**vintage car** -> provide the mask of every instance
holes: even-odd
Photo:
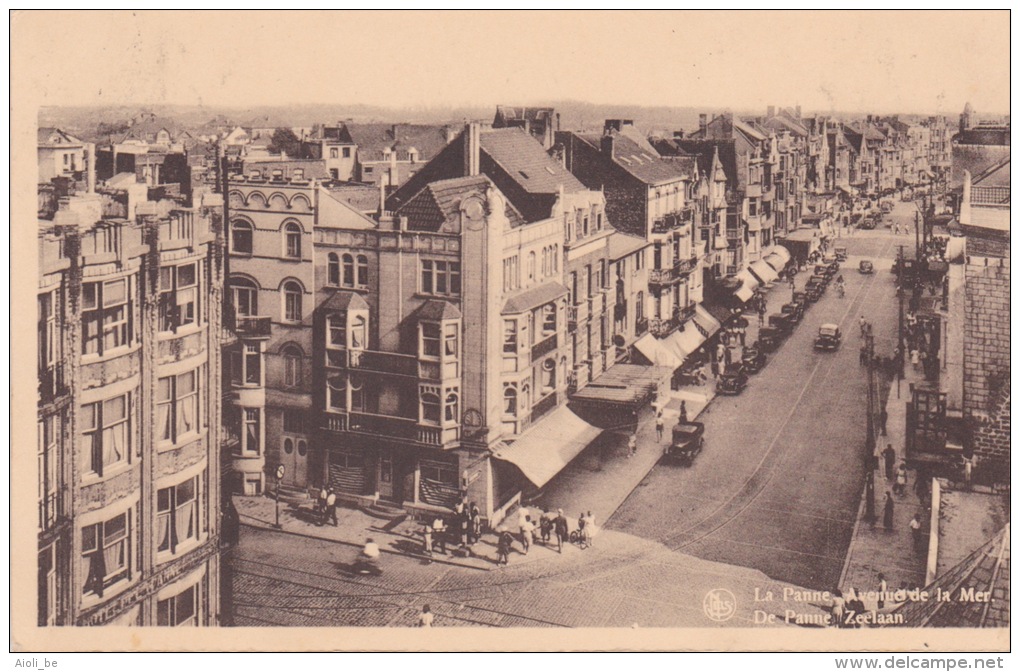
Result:
[[[880,215],[866,215],[861,221],[858,228],[865,230],[871,230],[876,228],[878,220],[880,219]]]
[[[869,260],[861,260],[858,267],[859,273],[864,274],[872,274],[874,271],[874,267],[873,263]]]
[[[757,343],[760,349],[764,352],[772,352],[777,349],[783,337],[780,331],[774,327],[764,326],[759,329],[759,337]]]
[[[821,297],[824,291],[824,286],[820,283],[809,283],[805,290],[805,296],[808,302],[811,303],[817,302]]]
[[[894,201],[882,201],[880,205],[881,211],[886,214],[891,213],[894,208]]]
[[[838,258],[833,254],[829,255],[825,255],[822,260],[822,263],[826,264],[830,269],[830,271],[834,274],[838,272],[840,267]]]
[[[742,356],[741,364],[744,371],[751,374],[756,373],[765,366],[767,359],[766,355],[762,348],[757,342],[744,348]]]
[[[792,303],[798,304],[802,307],[802,312],[807,309],[808,303],[805,291],[793,292],[793,298]]]
[[[788,317],[787,318],[791,324],[795,324],[799,323],[803,316],[803,305],[796,302],[792,302],[783,305],[780,312]]]
[[[848,258],[848,251],[847,247],[843,246],[838,246],[834,248],[834,254],[836,258],[839,262],[845,262]]]
[[[827,288],[829,281],[829,276],[822,274],[817,274],[811,276],[808,281],[808,286],[815,284],[819,285],[823,291]]]
[[[745,388],[749,378],[740,365],[731,365],[724,373],[719,376],[716,389],[717,394],[728,395],[739,395]]]
[[[813,276],[817,276],[825,278],[827,281],[833,277],[835,273],[831,269],[828,264],[815,264],[813,272]]]
[[[768,317],[768,326],[776,328],[784,337],[792,333],[793,327],[794,326],[788,315],[780,313],[782,314],[773,314]]]
[[[664,448],[664,457],[689,466],[704,447],[704,424],[695,422],[677,423],[672,432],[672,441]]]
[[[820,326],[815,340],[814,347],[817,350],[834,350],[838,349],[841,343],[841,333],[837,324],[827,323]]]

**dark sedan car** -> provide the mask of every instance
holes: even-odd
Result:
[[[835,350],[839,348],[841,343],[841,333],[838,325],[830,323],[820,325],[814,344],[814,348],[818,350]]]
[[[869,260],[861,260],[859,263],[859,273],[864,274],[872,274],[874,271],[874,267],[873,263]]]
[[[756,373],[763,368],[767,360],[766,354],[757,342],[744,348],[743,350],[741,364],[744,371],[751,374]]]
[[[716,387],[717,394],[728,395],[738,395],[746,388],[748,380],[748,376],[739,365],[726,370],[719,378]]]
[[[795,324],[799,323],[803,316],[803,305],[796,302],[792,302],[783,305],[781,309],[782,314],[787,316],[790,323]]]

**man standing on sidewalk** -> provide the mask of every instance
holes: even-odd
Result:
[[[888,418],[888,414],[886,408],[883,407],[880,413],[879,419],[881,436],[887,436],[886,426]]]
[[[331,489],[329,488],[326,499],[326,518],[331,519],[334,527],[338,526],[338,522],[336,512],[336,493]]]
[[[896,453],[891,444],[887,444],[887,448],[882,453],[884,459],[886,480],[892,480],[894,476]]]
[[[883,524],[886,531],[893,531],[894,503],[892,493],[887,491],[885,499],[884,508]]]
[[[568,540],[569,536],[569,529],[568,524],[562,509],[558,509],[557,516],[553,521],[553,525],[558,547],[558,552],[562,554],[562,548],[564,540]]]
[[[913,538],[914,550],[920,550],[922,546],[922,532],[921,513],[916,513],[909,524]]]
[[[661,410],[657,413],[656,418],[655,425],[657,437],[657,441],[661,443],[663,435],[664,427],[664,420],[663,415]]]

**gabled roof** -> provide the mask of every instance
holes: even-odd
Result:
[[[788,116],[784,112],[770,118],[764,122],[765,127],[775,130],[785,130],[798,137],[807,137],[809,133],[808,129],[796,120]]]
[[[585,186],[571,173],[549,155],[539,142],[521,128],[507,128],[482,132],[479,136],[480,148],[529,194],[558,194],[561,185],[566,193],[572,193],[586,190]]]
[[[337,290],[323,302],[322,308],[327,311],[346,311],[351,309],[358,310],[368,310],[369,306],[365,300],[359,293],[350,291]]]
[[[81,140],[58,128],[50,127],[40,127],[37,133],[37,142],[39,146],[53,146],[58,145],[63,146],[77,144],[83,144]]]
[[[734,118],[733,121],[733,127],[735,131],[738,131],[745,135],[749,141],[753,143],[760,142],[767,140],[767,136],[744,121]]]
[[[693,179],[696,175],[697,170],[695,158],[689,155],[681,156],[675,155],[665,158],[649,144],[650,152],[641,145],[637,143],[627,134],[612,130],[608,134],[586,133],[577,133],[577,137],[591,146],[597,151],[601,151],[602,138],[607,136],[613,139],[612,158],[613,162],[632,176],[645,184],[652,185],[675,181],[679,179]]]
[[[396,151],[398,161],[410,161],[409,151],[412,147],[417,151],[417,160],[424,163],[434,157],[447,143],[446,126],[433,125],[374,123],[345,123],[346,130],[352,142],[358,146],[358,157],[360,161],[381,161],[388,158],[383,150]]]
[[[463,315],[456,306],[449,302],[437,299],[429,299],[422,304],[412,315],[414,321],[438,321],[454,319],[460,319]]]
[[[121,137],[119,143],[134,139],[152,143],[159,132],[165,130],[170,136],[171,143],[180,141],[186,136],[190,137],[190,133],[175,120],[167,118],[151,117],[133,124]]]
[[[737,158],[736,141],[732,139],[674,139],[673,143],[681,150],[690,154],[696,154],[711,159],[718,150],[719,160],[728,185],[735,189],[739,187],[739,177],[737,169]]]
[[[437,181],[427,185],[396,210],[397,215],[407,218],[409,229],[421,231],[438,231],[445,222],[455,218],[459,221],[461,203],[466,196],[473,194],[484,194],[494,184],[487,176],[464,177]],[[525,224],[524,219],[516,209],[507,200],[505,213],[513,228]]]

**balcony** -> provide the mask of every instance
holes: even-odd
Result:
[[[642,317],[636,318],[635,327],[635,335],[640,336],[647,332],[649,328],[649,319]]]
[[[554,333],[537,343],[532,347],[531,354],[533,361],[555,350],[558,346],[558,341],[557,334]]]
[[[661,319],[653,319],[649,321],[650,332],[659,339],[667,336],[693,317],[695,313],[695,303],[684,308],[677,310],[672,317]]]
[[[649,279],[648,281],[650,285],[667,285],[680,280],[689,274],[697,267],[698,259],[698,255],[692,255],[691,257],[679,259],[671,268],[661,269],[651,269],[649,272]]]
[[[693,255],[687,258],[681,259],[674,265],[674,271],[677,277],[682,277],[692,272],[697,267],[698,261],[698,255]]]
[[[43,370],[39,372],[39,395],[43,403],[48,403],[54,401],[63,395],[67,394],[68,390],[64,376],[64,367],[62,363],[58,363],[49,368]]]
[[[417,419],[392,416],[372,413],[352,411],[348,413],[328,413],[324,428],[329,431],[338,432],[348,432],[379,436],[431,446],[442,446],[459,439],[459,426],[447,427],[420,424]]]
[[[670,232],[691,224],[694,220],[694,207],[685,207],[680,210],[673,212],[653,221],[652,234],[661,234]]]
[[[264,339],[271,337],[272,325],[271,317],[266,316],[237,316],[235,319],[235,331],[239,337]]]
[[[558,403],[558,394],[554,391],[533,405],[531,413],[531,422],[533,423],[557,407]]]

